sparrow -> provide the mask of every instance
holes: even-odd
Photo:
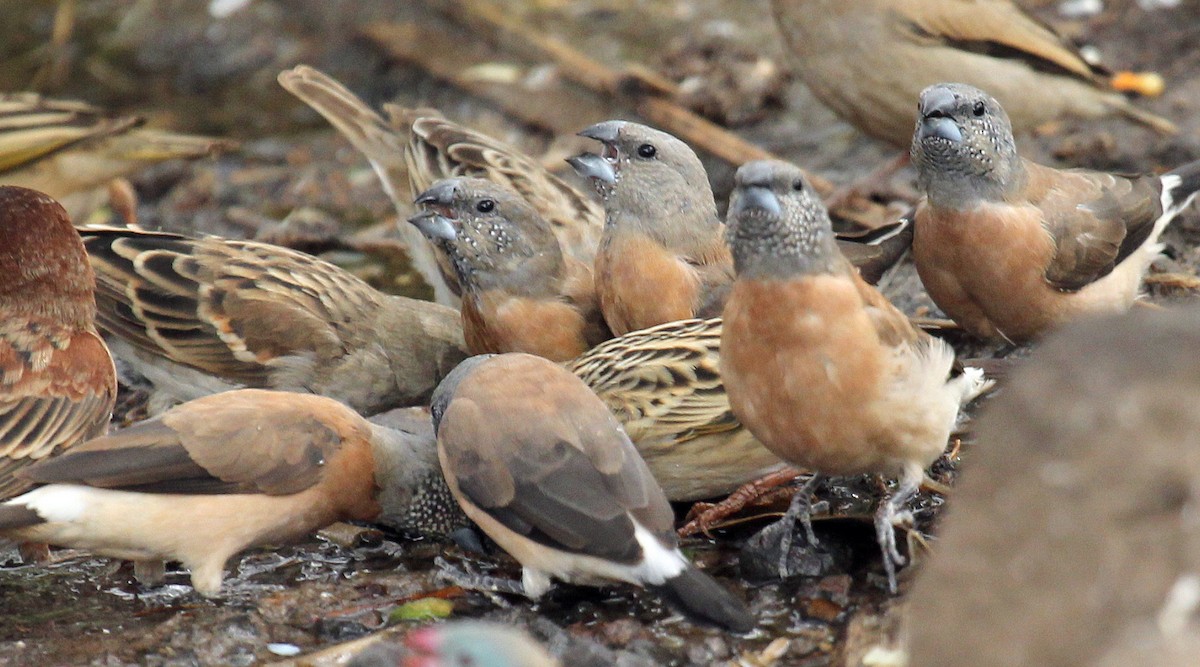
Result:
[[[15,475],[26,466],[64,451],[79,442],[106,433],[117,392],[115,365],[95,326],[96,309],[93,297],[94,278],[80,239],[63,208],[46,194],[20,187],[0,185],[0,501],[28,490],[30,482]]]
[[[707,175],[696,153],[683,142],[666,133],[629,121],[606,121],[583,130],[580,135],[602,142],[602,154],[584,153],[567,160],[579,175],[590,180],[606,206],[606,227],[596,259],[596,288],[607,323],[617,335],[667,322],[719,315],[733,275],[733,261],[722,239],[722,228]],[[868,233],[839,239],[838,244],[870,282],[876,282],[906,252],[912,231],[903,219]]]
[[[604,318],[616,336],[671,321],[718,316],[733,277],[732,259],[721,238],[722,227],[704,166],[689,145],[669,134],[634,122],[615,120],[592,125],[578,134],[603,143],[603,155],[586,154],[567,160],[578,173],[592,181],[605,206],[605,224],[595,262],[596,288]]]
[[[615,415],[670,501],[696,501],[726,495],[744,484],[780,469],[785,463],[753,437],[732,412],[719,369],[722,322],[721,318],[684,320],[635,331],[600,344],[566,364],[567,369],[584,381]]]
[[[484,179],[454,178],[439,181],[415,200],[424,210],[408,220],[450,260],[462,292],[461,308],[463,331],[468,350],[473,354],[515,352],[525,352],[557,361],[567,361],[611,337],[596,300],[591,266],[563,253],[549,224],[521,196],[506,187]]]
[[[523,566],[522,581],[511,589],[535,600],[551,587],[551,578],[585,584],[616,580],[653,589],[680,606],[690,616],[742,633],[756,625],[745,606],[713,579],[697,569],[680,553],[674,531],[674,514],[660,487],[613,415],[586,385],[563,367],[537,356],[516,354],[474,356],[455,369],[436,390],[431,405],[441,465],[447,484],[467,516]]]
[[[401,217],[406,218],[413,213],[412,200],[440,180],[453,177],[479,177],[501,184],[520,194],[550,224],[564,254],[591,266],[604,222],[603,210],[588,195],[546,170],[538,161],[496,139],[449,121],[433,110],[385,105],[388,122],[337,81],[310,66],[301,65],[278,75],[279,83],[327,119],[368,159]],[[435,290],[438,303],[456,306],[460,291],[449,259],[411,227],[401,225],[400,231],[410,250],[415,267]]]
[[[134,116],[115,116],[82,102],[47,99],[35,93],[0,93],[0,183],[36,189],[58,200],[77,192],[94,189],[156,163],[172,159],[194,159],[232,148],[234,144],[226,140],[167,132],[143,127],[144,119]]]
[[[413,630],[405,636],[404,645],[411,653],[399,666],[405,667],[557,667],[561,664],[524,631],[514,627],[492,622],[473,620],[464,620],[431,625]]]
[[[1200,160],[1160,176],[1124,176],[1085,170],[1058,170],[1033,163],[1017,155],[1010,119],[999,103],[985,92],[962,84],[939,84],[922,91],[911,151],[923,197],[914,212],[913,258],[919,275],[932,299],[950,317],[977,337],[1014,343],[1030,340],[1082,314],[1125,311],[1138,295],[1141,278],[1162,247],[1158,238],[1168,223],[1191,202],[1200,187]]]
[[[120,228],[81,228],[97,282],[98,321],[116,355],[156,387],[152,405],[156,412],[170,404],[240,387],[268,388],[319,394],[340,400],[365,415],[426,402],[439,381],[466,355],[458,312],[441,305],[383,294],[344,270],[309,255],[268,244],[211,237],[198,238]]]
[[[1009,111],[1015,128],[1023,132],[1062,118],[1123,117],[1165,134],[1177,131],[1173,123],[1133,106],[1115,86],[1112,73],[1087,61],[1075,47],[1049,26],[1025,12],[1010,0],[861,0],[853,3],[836,0],[771,0],[772,13],[797,72],[817,99],[863,133],[901,148],[907,145],[911,135],[908,123],[912,100],[926,87],[944,81],[963,82],[991,91]]]
[[[190,571],[193,588],[208,598],[219,594],[226,564],[234,555],[253,547],[295,540],[338,520],[373,520],[382,513],[381,492],[414,504],[420,500],[410,491],[437,472],[436,450],[428,446],[418,448],[389,429],[372,425],[344,404],[322,396],[246,389],[196,399],[108,436],[96,438],[20,471],[17,475],[40,486],[0,504],[0,536],[89,550],[101,555],[135,561],[135,570],[152,584],[163,575],[162,561],[178,561]]]
[[[1048,336],[1010,377],[1003,391],[985,406],[975,424],[976,444],[964,452],[963,473],[932,558],[913,584],[908,623],[913,665],[1174,665],[1194,665],[1200,640],[1196,616],[1200,546],[1193,517],[1200,483],[1200,384],[1200,310],[1188,305],[1177,309],[1142,309],[1075,322]]]
[[[726,231],[738,274],[724,310],[720,368],[733,413],[759,441],[783,460],[823,475],[887,474],[899,476],[898,487],[875,513],[875,525],[890,589],[895,592],[895,567],[906,562],[897,550],[893,523],[920,486],[924,469],[943,452],[962,405],[987,387],[979,369],[956,370],[954,351],[948,344],[919,330],[876,290],[867,284],[838,250],[827,211],[799,170],[783,162],[758,161],[745,164],[736,172]],[[811,482],[797,494],[785,518],[780,569],[784,576],[795,518],[803,518],[808,539],[814,540],[807,518]]]

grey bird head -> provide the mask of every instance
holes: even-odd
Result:
[[[578,134],[602,142],[603,147],[599,156],[580,156],[571,162],[578,172],[592,181],[604,201],[608,224],[629,224],[643,226],[648,234],[662,234],[661,226],[673,220],[701,220],[715,225],[719,223],[706,171],[698,156],[686,143],[667,133],[629,121],[611,120],[588,127]]]
[[[746,163],[736,173],[726,224],[726,239],[731,248],[738,276],[757,278],[784,278],[795,275],[832,272],[842,260],[826,208],[797,167],[781,161],[765,160]]]
[[[981,201],[997,201],[1023,185],[1024,169],[1016,149],[1009,118],[998,102],[982,90],[963,84],[938,84],[925,89],[920,96],[918,118],[911,147],[912,161],[918,172],[919,186],[932,204],[952,208],[967,208]]]
[[[460,281],[467,290],[505,289],[522,294],[539,294],[556,286],[551,278],[559,275],[562,259],[561,249],[549,223],[518,194],[506,187],[484,179],[470,178],[453,178],[439,181],[415,200],[424,210],[409,219],[427,237],[446,251]]]

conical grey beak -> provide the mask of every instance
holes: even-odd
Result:
[[[616,184],[616,173],[611,163],[603,157],[587,151],[577,156],[571,157],[566,160],[579,175],[586,178],[593,179],[608,184]]]
[[[431,240],[454,241],[458,235],[451,220],[435,210],[425,210],[409,218],[408,221],[420,230],[422,234]],[[432,203],[432,200],[425,202],[421,202],[421,198],[418,198],[418,203]],[[422,195],[423,199],[428,192]]]
[[[442,206],[451,206],[454,202],[458,191],[459,179],[445,179],[437,182],[416,198],[415,202],[418,206],[432,204]]]
[[[774,217],[779,217],[782,213],[778,198],[770,188],[764,185],[748,184],[734,190],[727,217],[732,218],[757,210],[762,210]]]
[[[579,132],[578,135],[596,140],[606,144],[612,145],[616,143],[619,137],[620,130],[623,128],[626,122],[619,120],[611,120],[592,125]]]
[[[938,137],[956,143],[960,143],[964,140],[961,131],[954,120],[948,117],[926,117],[921,118],[918,128],[918,139],[924,139],[930,137]]]
[[[920,98],[919,109],[921,117],[918,126],[918,138],[937,137],[956,143],[960,143],[964,140],[957,124],[953,119],[953,115],[957,102],[954,92],[945,86],[936,85],[930,87],[923,91]]]

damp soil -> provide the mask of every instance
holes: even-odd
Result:
[[[561,585],[539,602],[464,592],[438,578],[439,558],[456,568],[515,578],[517,566],[500,553],[469,553],[454,545],[412,539],[375,527],[360,527],[276,549],[254,551],[231,562],[221,598],[209,601],[192,592],[185,573],[170,570],[165,585],[147,590],[133,580],[131,566],[77,552],[56,550],[51,566],[23,565],[13,549],[0,545],[0,665],[242,665],[289,660],[296,664],[342,664],[327,649],[378,631],[425,622],[407,619],[413,600],[444,599],[439,615],[491,618],[523,626],[574,665],[859,665],[864,654],[897,647],[897,612],[913,568],[905,571],[898,599],[886,594],[868,517],[884,488],[873,478],[828,482],[817,495],[826,502],[815,520],[820,549],[796,548],[793,562],[806,573],[783,582],[774,581],[754,535],[783,509],[786,500],[751,510],[743,520],[683,544],[688,553],[748,601],[762,625],[747,637],[687,624],[649,593],[621,586],[601,590]],[[146,228],[264,239],[319,253],[386,291],[420,297],[429,295],[389,230],[396,214],[366,162],[315,114],[276,85],[277,72],[301,62],[331,73],[376,106],[385,102],[429,106],[556,163],[585,144],[546,134],[412,65],[394,60],[362,31],[375,21],[405,22],[474,39],[434,2],[366,3],[343,0],[254,0],[228,19],[215,19],[193,0],[98,0],[73,4],[72,31],[56,45],[51,39],[60,3],[40,0],[8,8],[0,30],[0,90],[39,90],[149,117],[151,125],[236,138],[242,148],[209,161],[158,165],[132,179],[139,197],[138,220]],[[1142,10],[1134,0],[1109,0],[1100,14],[1083,20],[1065,20],[1050,2],[1029,2],[1040,15],[1080,40],[1097,45],[1110,65],[1162,73],[1168,92],[1143,106],[1178,123],[1181,134],[1167,138],[1117,122],[1064,122],[1018,140],[1024,153],[1043,162],[1131,172],[1160,171],[1200,156],[1200,7],[1185,0],[1177,9]],[[614,67],[630,61],[681,77],[752,54],[786,69],[765,1],[504,0],[508,13]],[[757,97],[731,100],[719,86],[700,91],[697,106],[736,126],[737,133],[838,183],[850,182],[894,155],[833,118],[798,82],[782,76]],[[1200,253],[1200,217],[1192,210],[1166,232],[1167,253],[1152,269],[1157,274],[1195,276]],[[938,316],[907,264],[883,281],[884,292],[911,315]],[[916,525],[907,545],[919,564],[934,536],[944,497],[924,491],[914,506]],[[933,470],[934,479],[952,485],[960,462],[971,458],[967,432]],[[555,76],[487,42],[499,71]],[[124,386],[118,417],[124,424],[144,417],[144,396]],[[1150,287],[1157,303],[1195,298],[1192,290],[1171,279]],[[733,168],[704,155],[719,197],[728,190]],[[998,350],[952,338],[964,356],[994,356]],[[103,205],[84,220],[118,223]],[[630,111],[614,105],[612,117],[633,117]],[[912,175],[903,171],[895,183],[902,188]]]

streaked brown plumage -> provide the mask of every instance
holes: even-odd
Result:
[[[456,178],[439,181],[415,200],[426,210],[409,219],[451,260],[462,294],[463,333],[469,350],[473,354],[515,352],[525,352],[557,361],[567,361],[611,336],[597,305],[591,267],[562,252],[550,226],[524,199],[508,188],[483,179]]]
[[[919,330],[877,291],[865,283],[837,248],[827,212],[800,173],[786,162],[750,162],[738,169],[727,227],[738,274],[725,309],[721,346],[721,367],[733,412],[764,445],[785,460],[823,474],[846,475],[873,472],[900,476],[900,486],[876,513],[876,529],[890,586],[895,591],[894,567],[905,562],[897,549],[892,521],[917,490],[926,467],[943,452],[961,404],[983,389],[982,374],[976,369],[954,376],[954,353],[948,344]],[[801,492],[785,518],[785,539],[781,562],[786,562],[792,522],[808,504],[807,491]]]
[[[1066,665],[1186,667],[1195,664],[1200,645],[1195,606],[1200,549],[1194,517],[1200,473],[1200,310],[1190,305],[1175,309],[1143,309],[1076,322],[1047,337],[1006,383],[1003,391],[984,408],[975,425],[976,445],[964,453],[963,473],[940,531],[937,547],[914,584],[907,616],[912,664],[984,667],[1023,665]]]
[[[674,516],[667,499],[615,418],[582,381],[549,360],[523,354],[474,357],[461,365],[437,388],[432,405],[440,459],[447,482],[466,514],[524,567],[522,592],[535,599],[549,589],[551,577],[580,584],[615,580],[654,588],[670,596],[689,614],[737,631],[748,631],[755,623],[744,606],[708,576],[695,569],[679,552],[673,530]]]
[[[583,380],[604,402],[621,423],[668,498],[673,501],[693,501],[721,496],[784,465],[779,458],[756,440],[733,415],[719,371],[720,318],[705,320],[683,320],[636,331],[603,343],[565,365]]]
[[[387,122],[344,86],[311,66],[300,65],[279,75],[280,84],[322,114],[370,161],[402,218],[412,214],[412,200],[441,179],[455,177],[483,178],[505,186],[520,194],[550,223],[564,253],[590,265],[593,260],[603,225],[603,210],[586,195],[548,171],[537,162],[507,144],[444,119],[438,112],[426,109],[412,110],[392,105],[384,106],[391,122]],[[401,231],[413,252],[416,267],[437,292],[438,302],[457,305],[454,297],[459,291],[449,262],[412,229],[402,225]]]
[[[108,426],[117,391],[114,364],[95,327],[94,278],[81,242],[62,207],[46,195],[20,187],[0,186],[0,500],[27,490],[29,483],[13,474],[33,462],[61,452],[80,441],[103,434]]]
[[[231,147],[232,142],[212,138],[171,133],[142,127],[143,118],[110,115],[95,107],[79,102],[47,99],[33,93],[0,94],[0,183],[36,189],[58,199],[74,193],[103,186],[113,179],[131,174],[155,163],[171,159],[203,157]]]
[[[1085,170],[1054,170],[1019,157],[1005,110],[986,92],[959,84],[941,84],[924,90],[911,151],[925,197],[914,212],[914,261],[930,296],[944,312],[977,337],[1014,342],[1026,341],[1085,313],[1119,312],[1128,308],[1138,295],[1142,275],[1163,246],[1157,241],[1163,229],[1191,200],[1200,188],[1200,161],[1161,176],[1129,177]]]
[[[772,11],[788,51],[794,56],[795,70],[817,98],[861,132],[899,147],[908,146],[913,101],[926,86],[948,81],[967,83],[991,91],[1009,111],[1015,128],[1022,132],[1064,117],[1122,116],[1162,132],[1176,131],[1172,123],[1134,106],[1112,87],[1109,72],[1086,62],[1077,49],[1055,31],[1008,0],[772,0]]]
[[[263,243],[108,228],[81,229],[97,279],[98,320],[116,354],[152,382],[167,400],[182,401],[237,387],[261,387],[315,393],[338,399],[364,414],[425,402],[443,376],[466,356],[458,313],[440,305],[382,294],[346,271],[312,256]]]
[[[413,489],[438,469],[432,443],[410,440],[368,422],[342,403],[320,396],[261,390],[241,390],[191,401],[154,418],[81,445],[19,473],[27,480],[44,485],[0,505],[0,535],[90,550],[102,555],[134,560],[144,572],[161,572],[161,561],[177,560],[190,570],[195,590],[206,596],[218,595],[226,562],[245,548],[294,540],[337,520],[373,520],[381,513],[380,491],[390,492],[398,502],[413,501]]]

